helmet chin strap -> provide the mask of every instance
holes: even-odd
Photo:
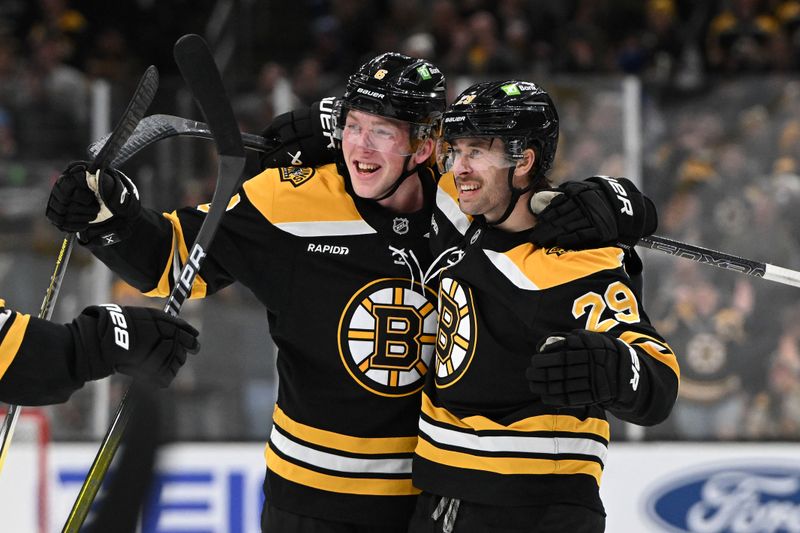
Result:
[[[507,178],[509,187],[511,191],[511,197],[508,205],[505,211],[499,219],[495,221],[486,223],[492,226],[496,226],[502,224],[510,216],[514,209],[522,194],[524,194],[532,189],[532,183],[522,189],[513,187],[513,179],[516,166],[509,167]]]
[[[405,157],[403,164],[404,171],[400,175],[394,183],[388,190],[388,191],[379,197],[369,199],[376,201],[381,201],[393,195],[404,181],[407,178],[418,171],[423,165],[416,165],[410,169],[406,169],[413,154],[412,154]]]

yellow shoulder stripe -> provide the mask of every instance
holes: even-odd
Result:
[[[546,249],[536,248],[533,244],[525,243],[502,254],[488,250],[484,251],[497,268],[516,285],[529,290],[541,290],[559,286],[604,270],[619,268],[622,264],[622,252],[619,248],[613,247],[576,251],[569,251],[553,248]]]
[[[6,371],[17,354],[21,345],[28,325],[30,320],[30,315],[17,313],[16,318],[4,336],[0,345],[0,378],[4,375]],[[5,304],[0,300],[0,306]]]
[[[171,294],[170,273],[173,273],[173,279],[179,278],[179,272],[172,272],[175,266],[174,253],[177,244],[181,266],[186,263],[188,256],[188,250],[184,238],[182,227],[177,213],[174,211],[171,213],[163,213],[163,216],[172,224],[173,230],[173,237],[172,248],[163,272],[156,288],[143,294],[150,297],[167,297]],[[207,284],[198,273],[194,280],[191,293],[190,298],[205,298],[207,291]]]
[[[458,203],[458,193],[453,173],[449,172],[441,176],[438,184],[441,190],[443,190],[454,202]]]
[[[336,165],[330,164],[317,168],[314,173],[298,185],[290,179],[285,179],[280,169],[268,169],[244,183],[243,188],[249,200],[263,216],[276,226],[285,223],[324,221],[357,221],[362,220],[352,199],[345,190],[343,178],[336,172]]]
[[[449,172],[441,177],[438,183],[436,202],[438,208],[463,235],[465,233],[472,221],[472,217],[462,212],[459,207],[458,198],[458,193],[453,174]]]

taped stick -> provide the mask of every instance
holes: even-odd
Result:
[[[163,139],[179,136],[212,140],[213,136],[207,124],[203,122],[177,116],[165,114],[154,114],[142,119],[125,145],[121,148],[113,162],[113,167],[119,167],[140,151]],[[271,145],[267,139],[259,135],[245,133],[241,133],[243,144],[246,149],[262,152],[266,152],[276,148],[276,145]],[[102,137],[88,147],[88,153],[92,156],[98,153],[106,137]]]
[[[157,68],[151,65],[143,74],[126,109],[114,129],[101,146],[89,167],[88,172],[94,175],[99,169],[106,168],[126,142],[149,107],[158,89],[159,79]],[[40,308],[38,319],[50,320],[55,305],[71,254],[76,235],[71,233],[64,238],[49,285]],[[0,472],[2,469],[21,410],[20,406],[10,405],[6,416],[0,429]]]
[[[182,37],[177,41],[174,50],[175,59],[183,76],[206,120],[217,147],[219,166],[216,186],[211,205],[193,245],[189,248],[189,257],[181,272],[165,308],[165,312],[177,317],[184,302],[191,293],[191,286],[200,268],[224,214],[230,199],[236,190],[245,162],[245,154],[240,132],[213,57],[205,41],[198,35],[190,34]],[[135,395],[129,388],[120,404],[61,533],[78,533],[89,511],[122,439],[136,401]]]

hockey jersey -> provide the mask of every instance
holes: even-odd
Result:
[[[645,425],[659,422],[667,416],[677,396],[679,370],[674,353],[649,322],[622,266],[622,250],[614,247],[580,251],[537,248],[528,242],[527,233],[510,234],[487,226],[479,216],[474,221],[452,208],[457,199],[451,173],[441,178],[434,217],[435,239],[443,247],[461,241],[456,260],[441,273],[438,297],[439,320],[434,358],[423,393],[419,438],[413,464],[414,486],[431,493],[491,505],[541,505],[551,503],[574,503],[602,511],[599,486],[610,439],[609,425],[603,407],[559,408],[544,404],[530,391],[524,374],[539,342],[551,334],[582,328],[614,335],[636,351],[637,394],[631,405],[613,405],[608,410],[623,420]]]
[[[356,523],[398,525],[409,518],[418,490],[411,484],[411,461],[416,442],[421,387],[432,357],[436,325],[435,286],[430,286],[432,257],[427,237],[435,191],[434,174],[423,172],[425,207],[417,213],[397,215],[353,195],[334,164],[319,167],[269,169],[245,182],[230,203],[193,288],[193,296],[201,297],[239,280],[266,306],[270,333],[278,349],[279,391],[266,453],[267,473],[265,488],[267,500],[276,507],[304,515]],[[168,294],[209,207],[182,208],[161,218],[148,209],[136,224],[131,237],[116,245],[92,250],[99,258],[141,290],[160,296]]]
[[[67,326],[46,321],[6,308],[4,300],[0,299],[0,401],[21,405],[44,405],[65,402],[72,393],[84,384],[85,378],[80,377],[73,361],[74,345],[73,337]]]

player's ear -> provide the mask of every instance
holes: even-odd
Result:
[[[524,150],[522,159],[516,163],[516,166],[514,172],[515,182],[525,181],[525,183],[515,183],[515,186],[522,187],[527,186],[532,178],[532,171],[536,158],[534,150],[529,148],[529,149]]]
[[[421,164],[431,159],[433,154],[434,148],[434,142],[432,138],[427,138],[419,144],[416,151],[413,156],[414,162],[416,164]]]

